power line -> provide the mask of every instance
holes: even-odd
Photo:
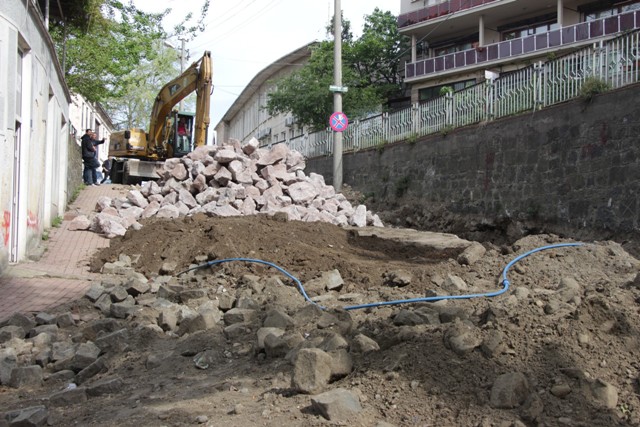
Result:
[[[263,8],[259,10],[252,16],[248,18],[238,25],[223,33],[213,37],[213,38],[193,47],[195,49],[199,48],[208,44],[212,44],[219,41],[224,39],[228,34],[234,31],[243,26],[248,24],[258,18],[263,16],[263,12],[270,8],[277,3],[281,2],[283,0],[273,0]]]
[[[241,1],[230,8],[225,12],[218,16],[212,16],[211,18],[211,22],[208,22],[208,25],[216,25],[216,22],[213,20],[217,20],[224,21],[228,22],[228,20],[223,19],[230,13],[241,6],[243,2],[249,1],[247,0],[241,0]],[[258,0],[251,0],[251,2],[241,9],[244,10],[248,8],[252,4],[256,2]],[[232,18],[238,14],[234,13],[231,17]]]

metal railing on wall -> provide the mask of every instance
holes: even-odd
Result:
[[[362,119],[354,120],[343,134],[343,152],[351,152],[376,147],[381,147],[388,143],[413,139],[432,134],[448,132],[452,129],[538,109],[580,97],[586,80],[600,81],[609,88],[617,88],[640,81],[640,32],[636,31],[605,42],[600,42],[567,55],[544,62],[539,61],[524,68],[455,92],[448,93],[420,104],[390,113],[385,113]],[[288,146],[311,158],[331,155],[333,151],[333,131],[325,130],[320,132],[305,134],[287,141]]]

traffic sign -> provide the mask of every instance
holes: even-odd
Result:
[[[338,132],[342,132],[346,130],[348,126],[348,118],[344,113],[340,112],[336,112],[331,115],[329,123],[332,130]]]
[[[337,92],[341,93],[345,93],[348,92],[348,87],[344,86],[330,85],[329,88],[330,91],[335,93]]]

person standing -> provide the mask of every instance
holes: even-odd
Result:
[[[82,157],[84,166],[83,175],[83,181],[85,185],[94,185],[97,180],[97,175],[95,171],[95,161],[96,147],[94,146],[92,137],[93,133],[91,129],[86,129],[85,134],[81,138],[81,143]]]
[[[98,169],[101,165],[100,159],[99,158],[99,154],[98,145],[103,144],[105,141],[104,137],[102,140],[97,140],[97,134],[94,132],[92,132],[92,143],[95,149],[94,156],[95,157],[93,175],[94,179],[94,184],[96,185],[100,185],[100,183],[98,183],[98,177],[97,173]]]
[[[110,155],[102,164],[102,168],[103,178],[99,184],[103,184],[106,180],[110,178],[110,174],[112,166],[112,158]]]
[[[97,169],[100,165],[98,158],[98,151],[97,146],[105,142],[105,140],[98,141],[95,139],[96,135],[91,129],[87,129],[81,139],[82,157],[84,166],[83,175],[83,181],[85,185],[98,185],[97,173]]]

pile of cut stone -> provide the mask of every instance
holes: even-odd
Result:
[[[258,147],[258,142],[255,138],[243,145],[235,139],[218,146],[207,146],[199,147],[185,157],[168,159],[157,172],[161,179],[144,183],[140,189],[132,190],[124,198],[101,197],[95,209],[100,213],[91,220],[85,216],[79,216],[70,224],[71,229],[91,230],[112,237],[124,235],[128,227],[141,228],[139,220],[153,217],[170,219],[202,213],[212,216],[236,216],[263,213],[270,215],[286,214],[288,219],[309,222],[322,221],[341,226],[384,226],[378,216],[369,212],[364,204],[354,207],[341,193],[336,193],[333,187],[325,184],[323,176],[315,173],[305,175],[305,160],[302,154],[282,144],[275,145],[270,149]]]
[[[107,395],[125,395],[130,387],[139,387],[140,378],[132,382],[124,376],[122,358],[128,352],[142,355],[145,367],[156,375],[168,366],[192,366],[201,370],[242,357],[274,360],[285,359],[294,366],[289,375],[292,387],[300,394],[316,394],[311,398],[321,414],[330,420],[339,414],[328,413],[322,401],[335,395],[348,400],[347,415],[354,415],[362,410],[357,394],[341,388],[330,390],[330,384],[350,374],[354,366],[353,355],[379,351],[379,344],[357,329],[350,314],[341,310],[323,310],[304,301],[295,287],[286,285],[276,276],[243,275],[239,281],[223,274],[214,279],[192,273],[183,277],[161,275],[150,280],[134,270],[132,259],[122,253],[117,262],[104,264],[104,278],[100,284],[94,283],[85,296],[101,314],[95,315],[83,310],[82,315],[65,312],[56,315],[42,311],[35,316],[16,313],[0,323],[0,385],[18,389],[37,389],[47,385],[60,390],[48,395],[48,389],[39,389],[42,405],[0,410],[0,426],[3,419],[25,422],[17,425],[44,425],[44,420],[57,417],[61,409]],[[208,340],[190,342],[188,338],[206,332]],[[174,344],[167,346],[166,340],[152,340],[153,336],[175,338]],[[318,285],[325,290],[330,281],[318,278]],[[211,341],[220,344],[211,350]],[[336,269],[332,275],[342,279]],[[293,306],[287,313],[283,305]]]

